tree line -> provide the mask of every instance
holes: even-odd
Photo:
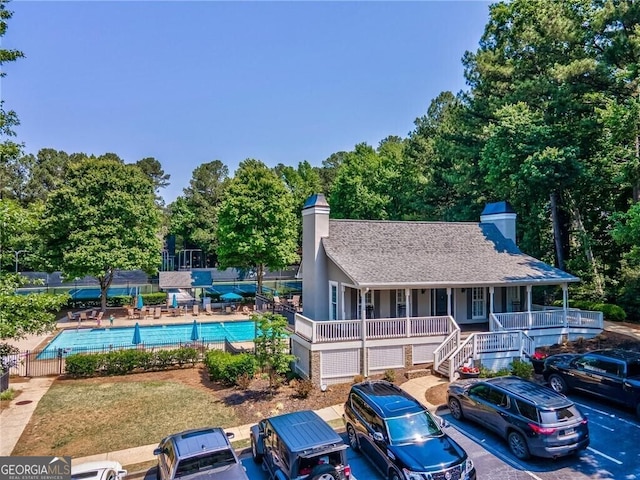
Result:
[[[158,269],[163,238],[173,234],[179,246],[202,249],[211,266],[253,268],[259,271],[297,261],[300,251],[300,213],[304,200],[312,193],[323,192],[328,196],[332,218],[443,221],[477,221],[486,202],[508,200],[518,214],[517,237],[521,250],[582,278],[581,285],[572,286],[572,297],[619,303],[631,318],[640,319],[640,83],[640,5],[632,0],[517,0],[490,5],[489,19],[476,51],[466,53],[462,59],[467,88],[460,92],[442,92],[434,99],[406,137],[388,136],[376,146],[359,143],[350,151],[335,152],[317,167],[304,160],[293,166],[280,164],[271,169],[258,159],[245,159],[232,177],[221,159],[197,166],[181,196],[165,206],[160,193],[170,180],[157,159],[148,158],[129,165],[112,153],[98,156],[45,149],[34,155],[25,154],[10,132],[18,120],[14,112],[2,112],[4,142],[0,147],[0,218],[5,226],[0,234],[0,266],[8,272],[15,261],[12,252],[27,250],[20,263],[33,269],[58,267],[72,277],[83,272],[108,281],[110,268],[137,267],[152,272]]]

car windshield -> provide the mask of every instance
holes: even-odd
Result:
[[[402,444],[419,442],[424,440],[429,437],[438,436],[442,434],[442,432],[428,410],[398,417],[391,418],[386,421],[390,438],[390,443],[395,444]]]
[[[175,477],[180,477],[192,474],[200,471],[205,470],[223,467],[236,463],[235,458],[231,450],[226,449],[195,457],[189,458],[181,460],[176,471]]]

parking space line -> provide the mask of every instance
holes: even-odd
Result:
[[[616,459],[612,457],[589,446],[589,447],[586,448],[595,454],[599,455],[621,466],[623,462]]]
[[[456,425],[454,425],[449,422],[449,426],[455,429],[460,433],[468,438],[472,440],[477,444],[497,457],[505,463],[527,474],[531,477],[536,480],[543,480],[542,478],[527,470],[524,465],[521,464],[511,458],[504,455],[499,451],[493,448],[488,446],[483,440],[476,437],[470,433],[466,431],[461,429]]]
[[[640,425],[634,422],[625,419],[609,412],[597,409],[587,405],[577,402],[573,402],[583,408],[594,411],[599,414],[609,418],[615,419],[625,424],[632,426],[636,428],[640,428]]]
[[[589,425],[594,425],[612,432],[616,430],[607,426],[589,419]]]

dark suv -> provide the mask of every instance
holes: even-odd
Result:
[[[394,384],[384,381],[366,381],[352,386],[348,399],[344,407],[344,419],[350,444],[354,450],[360,450],[388,480],[418,480],[429,479],[472,480],[476,479],[476,470],[465,451],[442,431],[440,419],[434,416],[417,400]]]
[[[553,389],[560,393],[565,393],[570,389],[580,390],[635,409],[636,414],[640,417],[640,353],[618,349],[592,351],[584,354],[563,354],[550,356],[546,359],[543,375]]]
[[[551,458],[572,454],[584,449],[589,445],[589,434],[587,420],[573,403],[564,396],[546,387],[514,376],[492,378],[481,381],[463,381],[451,383],[448,390],[448,403],[452,416],[457,419],[468,418],[493,431],[507,440],[510,449],[514,455],[520,459],[527,459],[532,455]]]
[[[349,480],[351,469],[347,462],[346,451],[347,447],[340,436],[323,420],[313,411],[306,410],[270,417],[251,427],[250,435],[252,455],[255,463],[262,463],[272,479],[283,480],[303,479],[316,480]]]
[[[233,433],[225,433],[221,428],[194,429],[170,435],[162,440],[153,453],[157,456],[158,462],[156,475],[158,480],[172,480],[182,477],[186,480],[201,478],[227,480],[249,480],[243,467],[229,441],[233,437]]]

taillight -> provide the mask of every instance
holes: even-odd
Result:
[[[528,425],[535,433],[543,435],[549,435],[553,434],[556,430],[556,428],[545,428],[538,425],[537,424],[529,423]]]
[[[581,424],[584,425],[588,423],[588,419],[586,418],[584,418],[581,420]]]
[[[343,472],[345,477],[348,478],[350,477],[350,471],[351,473],[350,466],[348,465],[344,467]]]

